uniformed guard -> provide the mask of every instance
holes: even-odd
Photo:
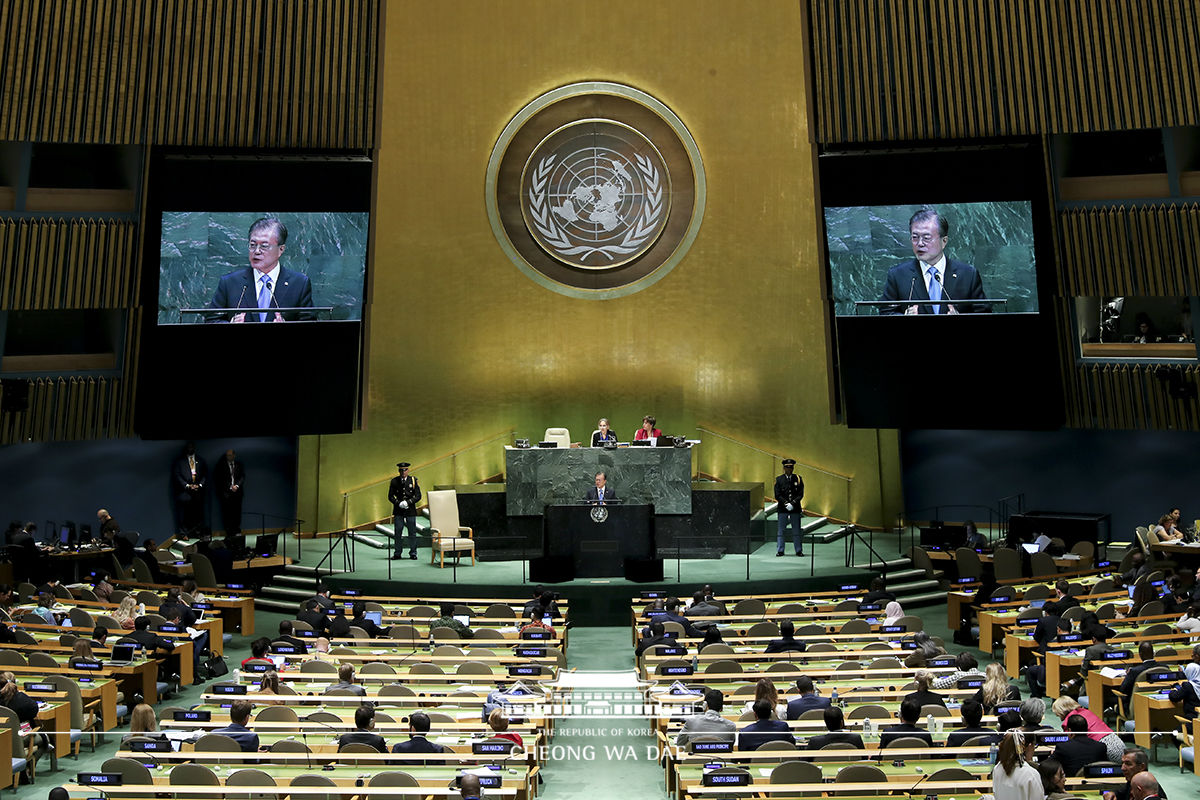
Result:
[[[778,507],[777,557],[785,555],[785,531],[791,525],[796,556],[804,556],[801,524],[803,515],[802,506],[804,487],[802,479],[794,473],[795,459],[786,458],[782,461],[783,473],[775,478],[774,494]]]
[[[402,527],[406,527],[408,533],[409,559],[417,560],[417,526],[416,522],[417,506],[421,499],[422,495],[417,479],[409,474],[410,462],[399,462],[397,466],[400,474],[391,480],[389,488],[388,499],[393,505],[393,536],[394,552],[393,559],[403,559],[403,550],[401,537]]]

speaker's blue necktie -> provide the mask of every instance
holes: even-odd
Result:
[[[269,275],[265,275],[260,278],[261,286],[257,299],[258,308],[265,309],[269,307],[271,298],[271,283]],[[265,322],[267,318],[267,313],[259,313],[260,322]]]
[[[929,296],[931,301],[935,301],[940,300],[942,295],[941,290],[941,285],[937,277],[937,272],[935,268],[931,266],[928,270],[929,279]],[[932,305],[932,314],[940,314],[940,305]]]

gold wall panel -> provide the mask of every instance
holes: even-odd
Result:
[[[1191,0],[972,0],[806,0],[811,13],[817,140],[824,143],[948,138],[1149,128],[1195,124],[1200,118],[1200,61],[1195,55],[1200,42],[1200,8]]]
[[[363,148],[373,145],[375,128],[376,67],[380,6],[376,0],[19,0],[8,0],[0,5],[0,140],[266,147]]]
[[[599,416],[607,416],[623,437],[630,437],[644,413],[654,413],[669,433],[695,435],[697,425],[712,426],[739,441],[853,478],[853,505],[845,509],[844,483],[816,480],[807,505],[876,526],[890,519],[900,504],[896,434],[848,430],[830,423],[826,334],[810,137],[806,119],[804,29],[800,3],[778,0],[746,6],[715,0],[562,5],[548,0],[441,3],[398,0],[387,4],[369,336],[365,431],[303,440],[301,446],[299,516],[323,531],[345,524],[343,493],[392,476],[399,459],[421,465],[507,430],[538,440],[547,426],[568,425],[575,440],[587,440]],[[487,160],[498,135],[519,108],[553,87],[584,80],[611,80],[641,89],[667,104],[686,124],[700,147],[709,185],[704,222],[688,255],[663,280],[631,296],[601,302],[563,297],[528,280],[500,250],[487,220],[483,191]],[[769,468],[740,465],[735,446],[705,440],[695,454],[699,471],[751,480],[769,480]],[[477,480],[504,470],[500,443],[484,448],[456,479]],[[361,502],[350,525],[388,514],[381,483],[373,505]],[[418,474],[425,488],[441,481],[442,462]]]

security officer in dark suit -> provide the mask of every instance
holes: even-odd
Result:
[[[803,481],[794,473],[795,459],[787,458],[782,461],[783,473],[775,478],[774,495],[778,505],[777,515],[778,519],[777,548],[776,556],[783,556],[785,552],[785,531],[791,525],[796,555],[803,556],[801,521],[802,521],[802,502],[804,491]]]
[[[417,479],[409,474],[410,462],[399,462],[397,466],[400,474],[390,482],[388,498],[393,505],[393,517],[394,531],[393,535],[394,549],[393,559],[403,559],[402,551],[401,532],[402,526],[408,529],[409,559],[417,560],[417,538],[416,509],[422,495]]]

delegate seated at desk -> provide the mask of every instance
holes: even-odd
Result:
[[[595,474],[595,485],[589,488],[585,496],[585,502],[594,504],[603,505],[609,502],[614,502],[619,501],[616,492],[610,487],[606,487],[606,473],[602,471]]]
[[[608,444],[616,445],[617,441],[616,434],[610,430],[609,422],[607,418],[601,418],[598,422],[597,431],[593,432],[591,444],[592,447],[602,447]]]

